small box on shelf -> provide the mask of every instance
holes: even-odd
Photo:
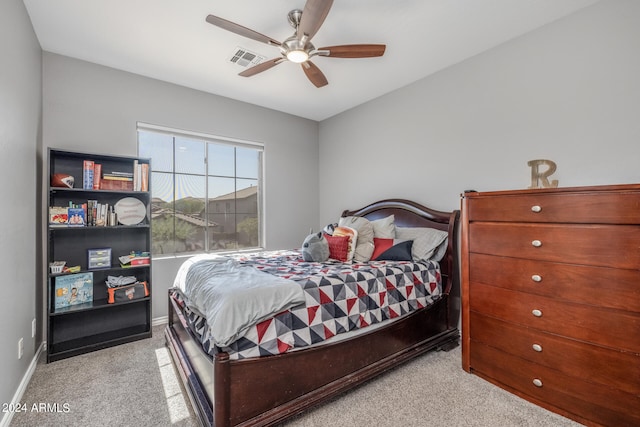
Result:
[[[136,266],[150,265],[150,252],[135,252],[135,251],[130,254],[119,257],[120,265],[124,268]]]
[[[54,261],[49,264],[51,273],[54,274],[58,274],[62,273],[64,268],[66,264],[66,261]]]
[[[88,269],[111,268],[111,248],[99,248],[97,249],[88,249]]]

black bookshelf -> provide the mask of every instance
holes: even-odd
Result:
[[[53,361],[137,340],[151,337],[152,288],[151,283],[151,224],[150,159],[74,152],[50,148],[48,152],[48,207],[74,207],[83,209],[84,225],[71,225],[51,221],[49,208],[46,213],[48,243],[47,241],[47,362]],[[121,302],[109,303],[106,282],[108,276],[134,276],[139,282],[146,282],[149,295]],[[88,255],[89,249],[110,249],[108,265],[92,269]],[[148,264],[122,267],[119,258],[133,252],[150,256]],[[85,161],[93,162],[93,174],[100,173],[100,181],[94,186],[85,178]],[[66,261],[66,267],[76,267],[76,272],[53,272],[48,266],[55,261]],[[69,289],[62,286],[84,278],[80,297],[71,296]],[[71,175],[74,179],[73,187],[66,186],[58,180],[51,180],[54,174]],[[99,203],[104,215],[92,215],[86,209],[92,203]],[[105,184],[102,175],[118,173],[123,178]],[[138,207],[131,219],[128,211],[121,208],[126,201]],[[111,210],[122,213],[123,223],[114,220]],[[101,171],[94,167],[100,163]],[[136,175],[136,165],[141,172]]]

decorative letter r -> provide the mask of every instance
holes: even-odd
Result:
[[[528,188],[550,188],[558,186],[558,180],[553,180],[549,183],[548,177],[553,174],[556,170],[556,165],[553,161],[544,159],[537,159],[535,160],[528,161],[528,164],[531,168],[531,186]],[[538,168],[542,165],[548,166],[547,170],[540,172]]]

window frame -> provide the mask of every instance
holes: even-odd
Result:
[[[226,253],[261,250],[265,248],[265,203],[264,199],[265,175],[265,147],[264,143],[185,130],[172,128],[137,121],[136,128],[136,152],[140,153],[140,132],[150,132],[172,136],[175,144],[175,138],[187,138],[220,145],[227,145],[237,148],[246,148],[258,151],[259,155],[257,179],[258,185],[257,197],[258,239],[258,247],[236,248],[232,250],[213,250],[209,234],[208,217],[216,212],[209,212],[209,202],[215,198],[209,198],[208,191],[208,180],[215,175],[209,175],[208,147],[205,151],[205,170],[203,175],[205,183],[205,217],[204,250],[187,252],[175,252],[175,246],[172,253],[152,254],[153,259],[188,257],[199,254],[208,253]],[[171,172],[157,171],[163,173],[170,174],[173,181],[173,203],[175,203],[175,189],[176,175],[184,175],[175,171],[175,150],[172,155],[173,163]],[[233,179],[243,179],[236,174],[238,170],[234,170]],[[150,177],[153,170],[153,160],[151,164]]]

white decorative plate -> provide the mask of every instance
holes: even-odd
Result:
[[[146,208],[143,202],[136,198],[132,197],[126,197],[119,200],[114,206],[115,213],[117,214],[117,219],[120,224],[127,225],[135,225],[140,223],[146,218]]]

